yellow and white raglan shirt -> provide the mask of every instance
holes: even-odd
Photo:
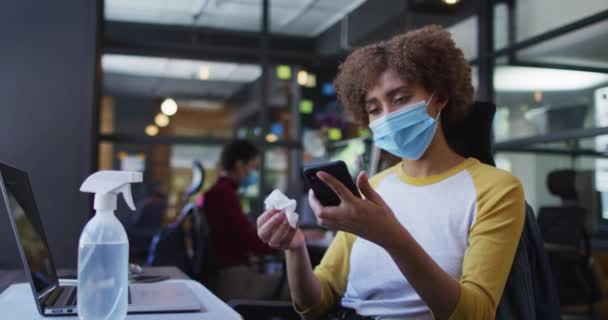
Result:
[[[438,175],[419,178],[406,175],[402,168],[401,163],[378,174],[371,178],[370,183],[392,210],[400,222],[441,268],[454,278],[459,280],[461,296],[449,319],[493,319],[507,279],[521,234],[525,218],[525,203],[523,189],[518,179],[507,172],[481,163],[472,157],[449,170]],[[400,271],[396,264],[385,250],[373,243],[344,232],[338,232],[320,264],[314,271],[321,288],[321,299],[319,304],[305,310],[296,309],[307,318],[316,318],[325,314],[339,305],[356,310],[357,314],[385,319],[433,319],[432,313]]]

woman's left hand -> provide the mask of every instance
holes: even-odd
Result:
[[[339,197],[341,201],[340,205],[326,207],[321,204],[316,197],[312,189],[309,192],[309,202],[317,218],[320,225],[329,229],[339,230],[354,234],[382,246],[388,245],[391,238],[390,233],[397,227],[402,227],[391,210],[381,197],[373,189],[369,182],[365,172],[361,172],[357,179],[357,185],[361,193],[366,199],[362,199],[354,195],[345,185],[328,173],[318,171],[317,176],[331,188]]]

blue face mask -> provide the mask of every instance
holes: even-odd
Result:
[[[240,179],[239,184],[241,188],[246,188],[253,185],[257,184],[259,180],[259,174],[257,170],[250,170],[247,176]]]
[[[373,134],[374,144],[379,148],[399,157],[412,160],[418,160],[428,148],[434,136],[437,125],[438,113],[437,119],[433,119],[427,112],[428,103],[423,100],[412,105],[404,107],[370,123],[369,126]]]

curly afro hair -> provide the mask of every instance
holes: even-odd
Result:
[[[396,36],[389,40],[369,45],[358,49],[351,53],[339,68],[338,74],[334,82],[338,98],[358,124],[367,125],[369,120],[365,107],[365,93],[374,86],[379,76],[389,68],[395,69],[405,82],[419,84],[429,92],[435,92],[435,96],[447,103],[441,114],[443,127],[459,123],[469,110],[473,97],[473,88],[471,82],[471,68],[465,59],[462,51],[456,47],[449,32],[436,25],[431,25]]]

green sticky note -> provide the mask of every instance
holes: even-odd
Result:
[[[292,76],[291,71],[291,67],[287,65],[280,65],[276,67],[276,70],[277,78],[283,80],[287,80],[291,79]]]
[[[371,133],[369,129],[365,128],[366,129],[360,129],[359,132],[359,136],[362,137],[370,137],[371,135]]]
[[[307,99],[304,99],[300,101],[299,105],[299,109],[302,114],[309,114],[313,113],[314,106],[312,101]]]
[[[338,128],[329,128],[328,131],[328,136],[329,140],[334,141],[341,140],[342,138],[342,130]]]

